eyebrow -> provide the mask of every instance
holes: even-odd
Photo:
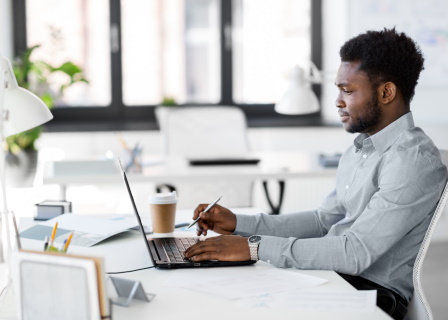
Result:
[[[335,85],[336,86],[340,88],[340,87],[349,86],[349,83],[343,83],[345,82],[341,83],[334,83]]]

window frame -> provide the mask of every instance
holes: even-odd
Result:
[[[154,105],[135,106],[129,107],[123,104],[121,71],[122,67],[121,52],[121,15],[120,0],[109,0],[110,12],[110,29],[117,28],[119,49],[111,53],[111,104],[106,107],[89,106],[60,108],[52,109],[54,119],[45,125],[47,131],[54,132],[109,131],[142,130],[158,130]],[[225,28],[232,25],[232,1],[226,0],[220,0],[221,12],[220,30],[221,40],[221,100],[216,104],[204,104],[208,106],[235,106],[240,108],[245,112],[249,127],[282,127],[305,126],[318,126],[323,125],[321,111],[307,115],[292,116],[279,114],[274,111],[274,104],[236,104],[232,98],[232,50],[226,48],[224,43],[226,40],[224,32]],[[311,59],[320,70],[322,62],[322,0],[311,0]],[[13,4],[14,38],[14,54],[25,51],[27,47],[26,20],[26,0],[14,0]],[[321,97],[321,85],[313,85],[313,89],[320,100]],[[184,104],[180,106],[187,106],[191,104]],[[195,106],[202,105],[194,103]]]

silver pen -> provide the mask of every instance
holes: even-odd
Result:
[[[210,203],[204,211],[203,211],[204,213],[209,211],[209,210],[215,206],[222,197],[221,195],[220,197],[215,200],[214,202]],[[191,223],[188,227],[189,228],[190,228],[197,223],[200,218],[198,215],[198,218]]]

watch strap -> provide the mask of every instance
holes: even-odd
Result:
[[[258,254],[259,242],[254,243],[248,242],[249,244],[250,255],[250,259],[253,261],[258,261],[259,259]]]

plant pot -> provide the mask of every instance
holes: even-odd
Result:
[[[177,110],[181,109],[183,107],[175,106],[166,106],[160,105],[162,106],[157,106],[155,109],[155,115],[159,126],[161,137],[161,145],[162,155],[166,157],[167,157],[169,153],[168,146],[168,129],[169,131],[168,124],[168,118],[170,114],[170,112],[174,112]]]
[[[5,165],[6,182],[8,187],[29,187],[33,186],[34,181],[36,173],[38,157],[38,152],[35,150],[29,150],[25,151],[21,150],[18,154],[8,153],[6,155],[6,167]]]

